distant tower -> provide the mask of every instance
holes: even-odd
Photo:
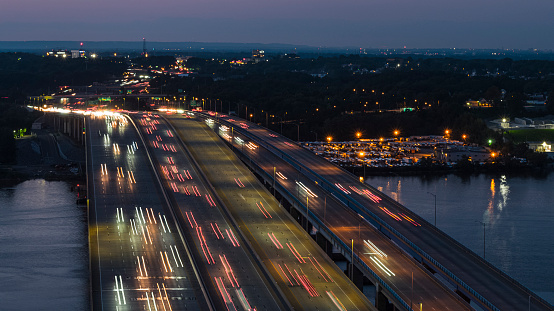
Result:
[[[143,51],[142,55],[146,55],[146,42],[144,37],[143,39]]]

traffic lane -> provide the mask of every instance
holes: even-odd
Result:
[[[295,247],[299,253],[311,255],[319,250],[317,246],[311,251],[309,247],[313,242],[307,235],[304,241],[296,239],[295,236],[301,236],[306,234],[296,226],[288,216],[284,216],[297,232],[291,236],[280,224],[280,208],[274,209],[275,201],[244,167],[235,173],[238,164],[232,162],[224,165],[219,153],[227,151],[226,157],[235,157],[227,147],[223,147],[218,137],[214,136],[212,138],[220,150],[220,152],[201,152],[203,160],[212,160],[206,163],[205,167],[215,167],[213,175],[218,175],[217,179],[221,185],[217,188],[223,188],[227,200],[238,202],[244,202],[240,209],[244,215],[239,217],[246,223],[254,223],[257,228],[252,228],[250,232],[261,246],[260,248],[270,260],[277,256],[281,259],[275,266],[281,265],[281,260],[287,259],[292,268],[298,258],[287,252],[284,259],[282,248],[276,245],[290,245]],[[317,269],[311,268],[310,281],[322,278]],[[197,137],[187,129],[186,131],[190,137]],[[242,187],[237,183],[237,179],[242,181]],[[204,155],[211,153],[215,158]],[[344,278],[340,270],[338,276]],[[205,129],[205,134],[212,132]],[[268,237],[271,232],[275,235]],[[342,295],[338,291],[336,295]],[[261,203],[259,207],[256,203]]]
[[[464,276],[464,281],[478,292],[493,292],[498,299],[493,302],[498,308],[511,307],[518,305],[524,307],[527,303],[526,299],[527,295],[511,285],[511,281],[502,279],[504,278],[496,273],[491,273],[490,269],[478,263],[478,259],[466,257],[467,253],[463,250],[451,252],[437,252],[432,250],[441,247],[446,247],[451,250],[453,246],[446,243],[434,243],[429,241],[436,240],[436,236],[431,233],[423,237],[410,240],[423,249],[435,259],[440,262],[452,272],[459,277]],[[308,160],[313,157],[308,150],[300,150],[300,147],[286,145],[282,149],[287,149],[294,158],[312,162],[312,168],[324,166],[323,159]],[[319,174],[331,180],[335,179],[336,182],[351,183],[353,180],[338,168],[328,164],[328,169],[323,169],[322,173],[318,170]],[[408,225],[406,231],[406,226],[394,225],[396,224],[388,222],[406,236],[416,236],[421,235],[422,231],[426,231],[426,229],[416,231]],[[406,212],[403,208],[399,208],[393,204],[386,206],[396,212]],[[371,206],[376,204],[365,199],[367,205]],[[389,215],[380,214],[381,218],[386,219]],[[490,281],[496,278],[496,284]],[[375,208],[373,212],[380,213]],[[513,295],[505,295],[510,292]],[[444,261],[444,259],[451,260],[453,261]],[[488,276],[483,279],[483,275]],[[266,138],[259,134],[260,137]],[[343,176],[342,180],[338,179]],[[468,267],[464,269],[460,267]]]
[[[102,230],[107,232],[109,237],[108,244],[119,244],[119,251],[117,245],[110,247],[115,249],[108,257],[113,267],[114,271],[132,271],[134,267],[131,263],[133,257],[128,254],[133,251],[134,245],[125,239],[121,240],[121,229],[126,225],[123,223],[114,224],[118,221],[117,216],[125,217],[124,212],[124,208],[118,206],[124,206],[132,204],[132,197],[130,189],[122,184],[126,182],[126,178],[116,177],[115,171],[112,175],[112,184],[119,184],[115,186],[109,184],[109,175],[105,175],[106,182],[102,181],[105,193],[104,198],[104,209],[105,213],[100,213],[100,217],[105,219],[106,229],[102,225]],[[132,282],[133,277],[120,274],[109,275],[109,272],[103,274],[106,281],[104,288],[111,288],[115,283],[118,289],[127,288],[128,283]],[[117,291],[117,301],[127,303],[131,303],[131,301],[140,301],[139,296],[135,297],[128,297],[129,301],[122,295],[130,293],[126,289]],[[124,158],[119,158],[115,156],[111,156],[109,152],[102,149],[99,153],[109,162],[110,160],[117,163],[113,166],[120,167]],[[114,260],[117,252],[120,254],[120,261]],[[119,281],[117,284],[114,276],[118,276]],[[106,290],[109,292],[115,293],[114,289]],[[98,169],[97,173],[100,175],[103,171]],[[119,241],[128,243],[114,243]],[[131,294],[138,293],[131,290]],[[108,147],[112,147],[101,144],[101,146]],[[120,230],[114,230],[118,226]],[[106,167],[111,167],[111,165],[106,165]],[[122,264],[124,260],[127,264]],[[159,203],[154,206],[160,206]],[[129,287],[134,288],[131,284]],[[108,279],[107,275],[111,276]],[[116,210],[118,212],[116,217]]]
[[[410,238],[411,242],[417,245],[433,258],[475,290],[480,293],[489,293],[494,295],[489,297],[496,297],[492,303],[497,307],[502,309],[517,306],[525,307],[528,303],[528,296],[521,292],[516,287],[512,286],[511,281],[506,280],[486,266],[480,263],[480,258],[463,250],[441,238],[438,239],[434,228],[420,220],[422,227],[414,227],[409,222],[391,221],[387,221],[390,225],[403,235]],[[406,212],[401,206],[387,201],[383,201],[377,204],[373,202],[364,197],[356,200],[367,207],[373,208],[373,212],[386,221],[390,215],[383,215],[382,210],[377,209],[376,206],[382,206],[397,214]],[[334,180],[330,178],[328,179],[345,184],[350,181],[342,174],[337,174]],[[447,249],[451,251],[438,251]],[[333,176],[329,172],[327,176]]]
[[[358,231],[361,225],[362,232],[371,233],[367,236],[361,235],[362,240],[369,240],[377,245],[379,249],[383,249],[387,254],[391,253],[396,255],[387,257],[387,261],[393,262],[394,271],[399,270],[404,272],[392,277],[386,274],[373,260],[363,260],[370,266],[375,267],[377,273],[383,279],[388,280],[399,290],[411,289],[411,271],[414,271],[414,280],[426,280],[421,287],[428,289],[421,294],[420,301],[425,301],[426,304],[432,302],[433,306],[444,309],[450,308],[458,303],[450,291],[442,289],[442,285],[440,284],[417,264],[415,264],[412,258],[406,258],[405,254],[401,251],[379,232],[369,225],[360,217],[349,209],[343,206],[331,196],[326,196],[327,208],[324,207],[325,193],[313,184],[309,188],[319,196],[309,200],[310,211],[314,212],[321,219],[325,219],[328,226],[348,245],[351,239],[355,239],[355,250],[365,246],[360,241]],[[285,176],[293,176],[297,171],[283,161],[276,165]],[[271,159],[271,155],[261,156],[262,161],[266,160],[262,165],[266,172],[273,171],[272,165],[281,160]],[[292,193],[299,190],[296,184],[290,179],[280,181]],[[301,174],[300,180],[306,185],[313,183]],[[409,301],[411,297],[404,296],[405,301]],[[463,304],[453,309],[464,308]],[[403,277],[403,281],[397,281]],[[444,303],[445,300],[452,303]]]
[[[256,270],[243,248],[230,242],[221,235],[224,231],[234,237],[236,234],[224,219],[219,209],[214,206],[213,196],[202,182],[196,185],[195,181],[201,181],[189,160],[184,159],[184,152],[171,156],[167,156],[168,150],[164,148],[156,148],[154,152],[160,160],[160,165],[171,165],[176,171],[165,175],[167,182],[172,184],[175,179],[173,175],[177,170],[182,171],[185,167],[188,168],[188,180],[174,181],[180,185],[187,184],[195,184],[198,192],[202,196],[185,195],[179,188],[177,192],[168,189],[171,194],[176,197],[178,202],[187,202],[186,206],[180,205],[180,211],[184,219],[184,223],[191,224],[191,229],[199,227],[204,229],[201,234],[196,237],[197,252],[201,253],[198,244],[205,259],[209,266],[220,263],[226,268],[216,267],[210,270],[211,278],[221,278],[232,283],[230,287],[240,287],[236,294],[232,291],[235,300],[243,300],[250,298],[249,303],[255,305],[267,304],[274,299],[266,289],[259,273],[253,274]],[[157,130],[153,130],[151,135],[155,135],[160,145],[167,143],[178,144],[173,137],[164,126],[164,121],[157,123]],[[232,266],[243,268],[243,275],[239,274],[240,268],[233,269]],[[268,305],[265,309],[271,310],[277,303],[272,306]],[[168,137],[159,134],[165,132]],[[193,214],[192,210],[200,211]],[[202,241],[197,240],[201,235]],[[209,196],[213,198],[208,200]],[[231,274],[228,273],[231,268]]]

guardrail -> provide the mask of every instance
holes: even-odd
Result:
[[[408,245],[419,254],[434,265],[455,282],[478,300],[480,301],[482,305],[493,311],[501,311],[499,309],[446,268],[403,235],[364,206],[352,198],[346,197],[342,191],[336,191],[336,186],[331,183],[321,176],[309,168],[300,163],[289,155],[260,139],[256,136],[249,133],[227,121],[219,119],[218,121],[234,128],[244,136],[255,141],[261,145],[267,150],[280,157],[295,168],[300,171],[308,172],[312,178],[316,178],[319,185],[324,189],[332,194],[350,208],[359,213],[368,217],[376,222],[376,226],[381,232],[383,227],[393,234],[402,241]]]

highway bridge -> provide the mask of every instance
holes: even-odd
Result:
[[[91,264],[91,303],[94,310],[377,310],[372,304],[333,263],[302,228],[285,212],[262,185],[228,149],[227,160],[222,162],[217,152],[211,160],[233,166],[235,170],[225,168],[225,178],[208,178],[204,171],[206,163],[198,164],[198,151],[190,152],[182,140],[187,134],[180,135],[167,121],[156,114],[139,114],[126,116],[113,114],[86,117],[87,174],[89,193],[89,228]],[[215,148],[228,148],[212,134],[219,143]],[[196,130],[207,130],[195,120]]]
[[[183,114],[129,113],[125,115],[97,114],[84,117],[86,133],[91,289],[91,306],[93,310],[479,310],[553,310],[551,305],[404,207],[345,171],[304,149],[294,142],[255,124],[233,117],[190,112]]]
[[[468,303],[471,308],[489,310],[553,310],[551,305],[477,255],[395,201],[368,185],[360,182],[357,177],[303,148],[296,143],[258,125],[239,118],[207,112],[196,114],[227,142],[260,177],[283,194],[294,197],[298,203],[293,205],[311,225],[322,232],[329,230],[336,234],[331,239],[335,244],[337,239],[342,242],[343,252],[357,249],[362,250],[358,256],[355,252],[348,258],[370,281],[388,284],[387,293],[400,297],[403,302],[409,302],[411,309],[417,302],[437,310],[461,309],[443,293],[449,292]],[[383,237],[401,250],[411,263],[395,263],[392,255],[383,256],[384,242],[377,239]],[[331,210],[341,213],[345,219],[335,223],[330,223]],[[275,171],[286,172],[284,179]],[[353,234],[358,223],[358,234]],[[374,259],[382,259],[378,264]],[[433,279],[437,286],[432,286]]]

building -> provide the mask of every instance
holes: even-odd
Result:
[[[446,163],[456,163],[466,158],[473,162],[485,162],[491,158],[491,154],[483,148],[475,147],[459,147],[455,148],[437,149],[436,152],[436,158],[440,161]]]
[[[84,58],[86,56],[86,52],[83,50],[71,50],[71,57],[74,58]]]
[[[252,50],[252,60],[256,63],[257,63],[264,60],[265,55],[265,51],[263,50]]]
[[[55,50],[47,52],[46,56],[53,57],[57,57],[66,58],[70,56],[70,52],[69,54],[66,50],[58,50],[54,51]]]

